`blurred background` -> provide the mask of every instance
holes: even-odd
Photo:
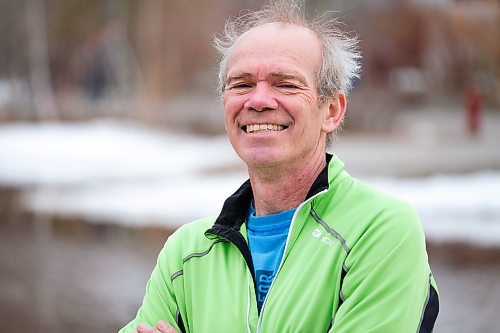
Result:
[[[166,237],[180,225],[203,216],[217,214],[224,199],[245,180],[245,168],[232,151],[224,132],[222,109],[216,91],[217,56],[211,45],[213,35],[221,32],[225,18],[238,15],[243,9],[258,9],[264,1],[67,0],[1,0],[0,5],[0,320],[4,331],[68,332],[115,332],[133,317],[143,297],[145,284]],[[500,94],[500,2],[496,0],[336,0],[308,0],[307,5],[310,15],[333,9],[361,41],[363,73],[350,95],[346,122],[332,149],[345,163],[352,175],[411,202],[421,217],[427,238],[430,261],[441,292],[441,310],[435,332],[497,332],[500,325]]]

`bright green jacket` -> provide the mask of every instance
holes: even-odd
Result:
[[[250,182],[244,183],[236,193],[227,199],[219,217],[200,220],[183,226],[170,236],[160,254],[155,268],[147,285],[145,297],[135,319],[119,332],[134,332],[138,322],[154,326],[162,318],[181,332],[270,332],[378,332],[382,333],[431,332],[438,313],[438,298],[437,289],[429,267],[423,232],[418,218],[408,204],[378,191],[351,177],[345,170],[341,161],[329,155],[329,164],[316,179],[305,200],[297,209],[293,218],[282,261],[260,313],[257,309],[253,264],[247,244],[245,219],[252,197]]]

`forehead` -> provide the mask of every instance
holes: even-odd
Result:
[[[274,23],[269,23],[254,28],[243,34],[236,42],[233,47],[228,60],[228,74],[229,76],[241,71],[250,71],[254,68],[259,71],[263,68],[279,68],[279,72],[300,72],[306,75],[314,75],[317,71],[321,63],[322,47],[319,39],[314,32],[304,27],[292,24]]]

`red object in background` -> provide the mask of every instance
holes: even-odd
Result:
[[[466,98],[466,108],[467,126],[469,134],[474,135],[474,136],[478,134],[480,129],[481,111],[482,106],[480,93],[478,89],[474,87],[470,87],[467,91]]]

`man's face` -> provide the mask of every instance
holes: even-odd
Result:
[[[235,44],[228,60],[228,71],[224,96],[225,126],[233,147],[242,160],[250,167],[266,167],[303,162],[319,153],[324,154],[326,133],[333,129],[325,125],[329,104],[318,105],[318,96],[316,82],[316,75],[321,63],[321,44],[313,32],[300,26],[271,23],[254,28],[243,35]]]

